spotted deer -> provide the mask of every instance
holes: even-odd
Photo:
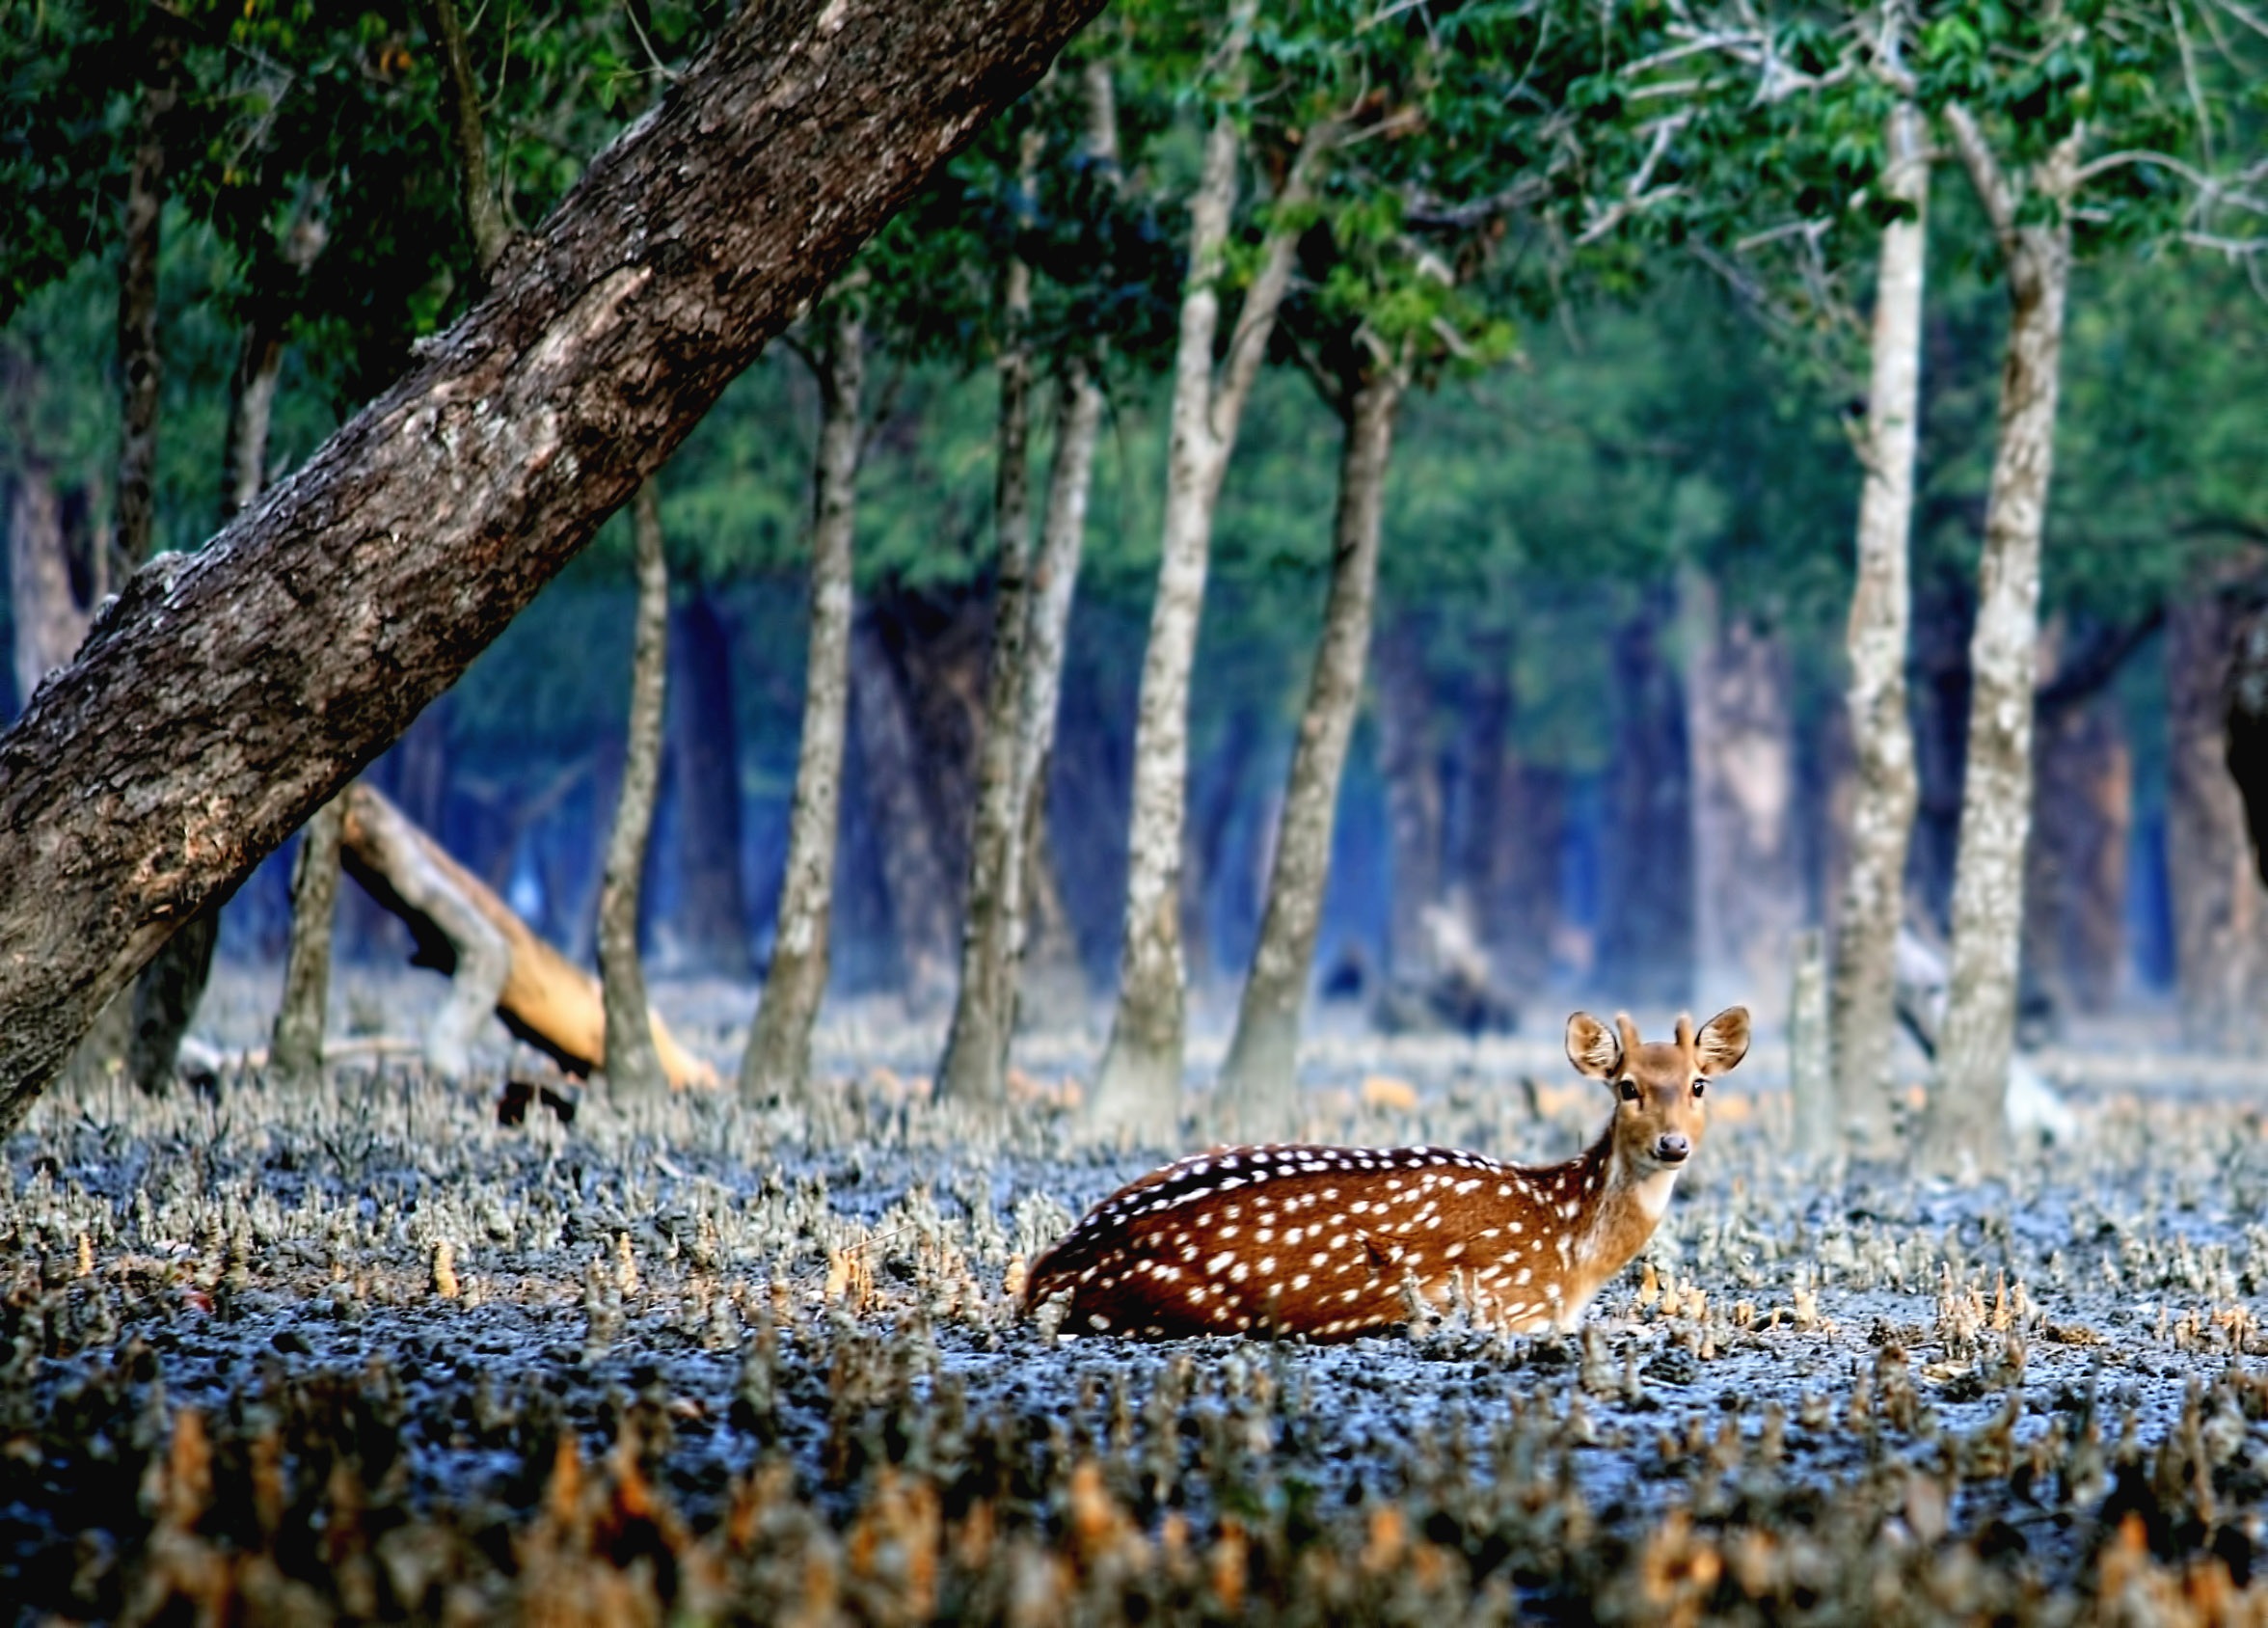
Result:
[[[1434,1147],[1377,1149],[1272,1144],[1213,1150],[1165,1166],[1103,1200],[1032,1267],[1025,1295],[1032,1309],[1067,1294],[1063,1331],[1161,1338],[1261,1331],[1329,1343],[1408,1323],[1420,1301],[1442,1306],[1459,1290],[1477,1317],[1512,1333],[1571,1332],[1599,1289],[1641,1251],[1666,1209],[1677,1179],[1702,1139],[1706,1084],[1740,1064],[1750,1043],[1747,1009],[1734,1006],[1696,1029],[1681,1016],[1673,1042],[1641,1043],[1632,1018],[1618,1014],[1613,1029],[1581,1012],[1568,1020],[1565,1050],[1579,1072],[1604,1082],[1616,1098],[1607,1127],[1580,1156],[1552,1166],[1513,1166],[1475,1153]]]

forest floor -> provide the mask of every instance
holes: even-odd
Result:
[[[368,1039],[314,1091],[228,1067],[214,1091],[147,1099],[109,1083],[56,1090],[0,1152],[0,1618],[421,1619],[576,1622],[1300,1621],[2204,1621],[2268,1611],[2267,1098],[2200,1060],[2064,1057],[2082,1142],[2029,1154],[2009,1182],[1964,1191],[1867,1165],[1829,1179],[1791,1159],[1769,1045],[1729,1084],[1709,1140],[1647,1256],[1606,1293],[1578,1340],[1508,1339],[1452,1321],[1341,1346],[1060,1340],[1016,1313],[1007,1280],[1083,1209],[1160,1153],[1083,1145],[1062,1100],[1096,1049],[1093,1027],[1019,1045],[1019,1108],[1004,1126],[932,1106],[919,1076],[937,1036],[879,1009],[829,1022],[824,1110],[746,1112],[722,1094],[619,1102],[589,1089],[498,1112],[513,1059],[455,1085]],[[1523,1160],[1564,1157],[1595,1132],[1606,1104],[1540,1041],[1388,1041],[1334,1031],[1310,1049],[1315,1129],[1330,1141],[1454,1143]],[[731,992],[664,987],[660,1002],[724,1059]],[[421,985],[378,980],[354,997],[378,1033],[413,1033]],[[256,1045],[260,990],[238,981],[213,1002],[214,1044]]]

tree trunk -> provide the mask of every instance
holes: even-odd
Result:
[[[2174,932],[2175,984],[2185,1046],[2200,1051],[2242,1049],[2257,1045],[2262,1032],[2261,1007],[2268,998],[2268,897],[2248,849],[2246,811],[2228,762],[2225,725],[2237,610],[2217,585],[2202,585],[2174,604],[2168,612],[2166,642],[2169,766],[2167,852]]]
[[[1094,6],[1091,0],[979,0],[944,9],[908,0],[841,0],[825,9],[765,6],[737,12],[661,105],[594,163],[542,232],[500,265],[493,292],[293,475],[198,556],[146,567],[97,622],[86,650],[0,741],[0,1131],[17,1122],[99,1009],[175,927],[272,851],[437,696],[689,431],[723,389],[899,205],[1002,104],[1026,89]]]
[[[999,390],[995,494],[996,577],[985,715],[978,759],[963,898],[958,994],[938,1074],[938,1096],[990,1112],[1005,1107],[1007,1061],[1014,1016],[1013,937],[1022,914],[1024,875],[1019,841],[1026,824],[1017,777],[1028,670],[1033,555],[1029,515],[1032,274],[1029,264],[1012,252],[1003,269],[1001,290],[1002,346],[997,365]],[[1019,192],[1030,199],[1037,186],[1038,133],[1025,133]]]
[[[747,897],[742,869],[742,828],[739,740],[729,642],[723,621],[708,594],[696,592],[676,615],[670,640],[672,670],[668,688],[669,754],[678,814],[679,901],[675,925],[692,966],[739,981],[750,979],[755,971],[749,944]]]
[[[1672,619],[1673,589],[1659,584],[1648,590],[1615,640],[1616,737],[1607,788],[1611,817],[1603,869],[1596,975],[1616,988],[1625,1003],[1677,1004],[1690,1000],[1693,972],[1693,920],[1691,780],[1686,708],[1680,677],[1660,646]]]
[[[1444,887],[1443,861],[1445,810],[1439,758],[1433,736],[1435,714],[1433,690],[1424,665],[1425,634],[1414,612],[1397,615],[1378,640],[1375,682],[1378,770],[1386,789],[1391,891],[1386,961],[1387,975],[1397,982],[1421,983],[1433,970],[1433,936],[1427,925],[1428,913],[1441,903]]]
[[[1033,931],[1029,942],[1051,952],[1040,959],[1063,960],[1062,948],[1071,946],[1070,963],[1078,959],[1044,842],[1046,795],[1060,711],[1069,619],[1080,569],[1095,453],[1105,399],[1094,368],[1076,358],[1066,367],[1059,389],[1049,484],[1030,603],[1031,627],[1024,655],[1029,670],[1018,725],[1017,782],[1026,874],[1045,878],[1046,887],[1026,886],[1026,909],[1012,926],[1012,962],[1020,964],[1026,956],[1028,924],[1036,919],[1054,931]]]
[[[209,979],[220,929],[218,904],[208,904],[168,939],[137,980],[133,1000],[132,1043],[128,1054],[129,1074],[145,1092],[159,1092],[171,1081],[180,1045],[194,1020]],[[231,377],[219,518],[223,527],[256,499],[264,483],[268,438],[284,349],[284,309],[275,298],[256,299],[240,345],[238,364]],[[313,988],[315,1047],[319,1053],[325,988]],[[299,235],[310,247],[296,268],[304,273],[321,237],[304,230]],[[324,892],[325,901],[336,899],[336,878]],[[326,986],[329,958],[327,942],[321,955]],[[303,1029],[309,1018],[301,1013],[293,1021]],[[330,915],[321,915],[327,935]]]
[[[481,94],[471,66],[462,22],[454,0],[429,0],[428,12],[442,59],[451,143],[455,150],[461,204],[480,278],[484,284],[507,248],[508,235],[497,193],[489,178],[481,105]]]
[[[14,677],[20,706],[28,706],[42,678],[70,660],[83,641],[93,616],[93,600],[83,600],[74,588],[70,542],[64,504],[48,467],[35,458],[26,458],[7,486],[7,533],[10,614],[13,638]],[[101,551],[98,544],[92,553],[98,564]]]
[[[640,892],[660,779],[667,663],[668,578],[655,477],[650,476],[639,486],[633,509],[637,592],[624,773],[608,840],[600,905],[599,950],[607,1043],[604,1066],[610,1090],[619,1094],[661,1092],[666,1085],[649,1025],[640,1020],[648,1007],[639,946]]]
[[[336,798],[322,807],[305,826],[291,879],[292,913],[283,998],[272,1029],[270,1067],[286,1079],[311,1080],[320,1074],[335,932],[343,798]]]
[[[182,46],[173,28],[160,26],[149,30],[142,81],[136,93],[132,146],[123,209],[117,333],[121,396],[121,433],[116,490],[116,547],[127,567],[141,565],[154,548],[154,490],[159,412],[162,384],[162,353],[158,332],[158,277],[163,213],[169,186],[167,143],[179,94],[177,75]]]
[[[1785,1017],[1793,940],[1805,906],[1793,821],[1796,787],[1795,742],[1789,662],[1782,641],[1744,616],[1723,616],[1715,584],[1696,574],[1688,578],[1688,615],[1696,638],[1687,692],[1692,786],[1695,981],[1698,1003],[1711,1010],[1744,1001],[1769,1025]]]
[[[471,1047],[492,1013],[516,1037],[540,1049],[571,1072],[584,1074],[601,1066],[606,1052],[605,1011],[600,982],[535,935],[505,903],[374,789],[359,782],[342,795],[341,866],[384,908],[403,921],[416,946],[415,962],[452,977],[451,997],[428,1026],[425,1045],[427,1064],[445,1074],[463,1075],[469,1069]],[[673,1086],[714,1085],[715,1070],[681,1047],[658,1016],[645,1015],[662,1071]]]
[[[1954,119],[1964,159],[2002,238],[2012,307],[1971,657],[1973,686],[1953,910],[1949,1003],[1918,1157],[1924,1168],[1966,1180],[2002,1172],[2008,1156],[2006,1099],[2013,1043],[2022,918],[2024,851],[2029,830],[2040,543],[2051,468],[2070,242],[2067,212],[2078,141],[2068,137],[2040,164],[2034,180],[2055,212],[2053,224],[2019,225],[2015,203],[1972,124]]]
[[[803,1098],[809,1089],[812,1035],[829,973],[829,936],[848,705],[856,487],[863,426],[864,334],[859,315],[847,305],[831,312],[817,365],[823,406],[816,468],[806,688],[786,870],[775,923],[773,953],[739,1077],[742,1098],[752,1103]]]
[[[1159,581],[1141,681],[1118,1006],[1088,1114],[1094,1126],[1159,1144],[1172,1138],[1177,1123],[1185,1023],[1179,882],[1187,764],[1189,681],[1205,584],[1213,516],[1239,422],[1291,276],[1301,209],[1311,189],[1313,167],[1332,140],[1330,131],[1310,130],[1279,196],[1277,222],[1261,247],[1258,272],[1246,294],[1218,376],[1213,352],[1241,145],[1234,121],[1224,111],[1208,134],[1200,182],[1192,198],[1190,253],[1177,340]],[[1241,60],[1256,8],[1251,0],[1239,0],[1226,55]]]
[[[1920,792],[1906,683],[1911,615],[1909,548],[1919,421],[1929,171],[1917,111],[1903,105],[1890,115],[1887,195],[1914,205],[1916,217],[1885,225],[1879,249],[1854,585],[1845,639],[1850,675],[1846,697],[1853,775],[1829,990],[1832,1077],[1838,1084],[1842,1122],[1861,1151],[1880,1152],[1892,1136],[1893,956],[1904,909],[1905,867]]]
[[[1287,1138],[1297,1129],[1296,1058],[1300,1028],[1320,927],[1340,778],[1363,689],[1381,538],[1384,492],[1395,414],[1405,383],[1398,368],[1381,367],[1355,386],[1344,404],[1333,569],[1308,696],[1286,782],[1261,927],[1220,1086],[1225,1136],[1231,1141]]]

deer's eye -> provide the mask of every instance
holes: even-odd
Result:
[[[1623,1101],[1636,1101],[1640,1096],[1640,1087],[1634,1079],[1625,1078],[1619,1084],[1619,1095]]]
[[[1692,1091],[1695,1098],[1700,1098],[1705,1094],[1706,1082],[1705,1078],[1696,1078],[1692,1085]]]

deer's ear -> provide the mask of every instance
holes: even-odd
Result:
[[[1729,1072],[1742,1060],[1750,1044],[1750,1018],[1746,1007],[1735,1006],[1725,1010],[1709,1020],[1694,1039],[1694,1053],[1701,1074],[1713,1077]]]
[[[1623,1060],[1623,1047],[1615,1032],[1585,1012],[1577,1012],[1568,1018],[1566,1033],[1566,1051],[1569,1059],[1580,1073],[1593,1078],[1610,1081]]]

